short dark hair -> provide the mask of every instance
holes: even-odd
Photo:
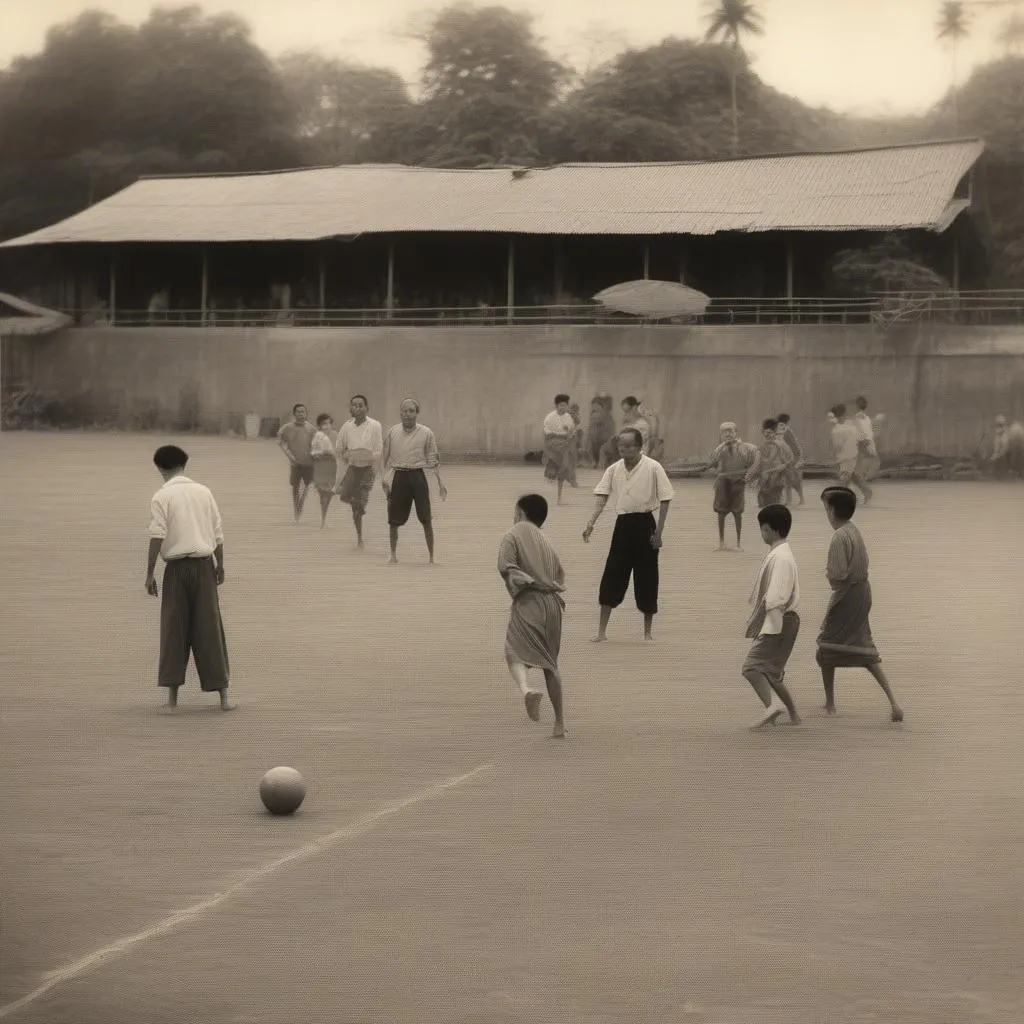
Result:
[[[831,407],[832,414],[838,418],[840,417],[844,417],[846,413],[846,406],[842,402]]]
[[[788,424],[791,418],[788,413],[780,413],[777,417],[777,421],[781,424]]]
[[[320,427],[326,422],[332,419],[331,415],[327,413],[322,413],[317,416],[316,421],[317,426]]]
[[[779,504],[770,504],[758,510],[757,519],[759,525],[766,525],[784,539],[789,536],[792,525],[792,516],[790,511],[786,506]]]
[[[350,403],[357,399],[361,399],[368,408],[370,404],[368,400],[365,395],[359,394],[355,394],[350,397]]]
[[[186,468],[188,460],[188,454],[178,446],[168,445],[157,449],[153,458],[154,464],[162,471],[169,471]]]
[[[554,400],[554,404],[557,405],[563,402],[568,403],[570,402],[570,396],[564,393],[560,393],[555,396]]]
[[[863,396],[858,396],[855,401],[857,406],[862,409],[866,409],[868,405],[867,399]]]
[[[857,498],[855,492],[846,486],[832,485],[824,489],[821,495],[821,500],[832,509],[837,519],[844,522],[852,519],[857,506]]]
[[[620,404],[627,404],[631,406],[639,406],[639,401],[636,397],[631,395],[623,398]]]
[[[546,520],[548,513],[548,502],[543,496],[535,493],[522,495],[515,504],[523,513],[528,521],[540,528]]]
[[[778,421],[772,418],[766,418],[762,424],[762,430],[776,430],[778,426]]]
[[[637,445],[641,447],[643,446],[643,434],[638,428],[632,427],[626,427],[619,431],[619,436],[626,434],[632,434]]]
[[[297,402],[292,409],[292,414],[295,414],[300,407],[306,409],[307,407],[303,402]]]

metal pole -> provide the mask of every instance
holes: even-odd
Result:
[[[205,246],[202,251],[201,301],[201,323],[205,326],[207,319],[208,293],[208,255]]]
[[[389,240],[388,249],[387,274],[386,309],[387,309],[387,316],[389,319],[393,316],[394,298],[394,277],[395,263],[394,242]]]
[[[643,248],[643,276],[644,280],[649,280],[650,276],[650,252],[649,243],[645,240]]]
[[[786,291],[787,299],[791,304],[794,297],[794,250],[792,236],[787,236],[786,255]]]
[[[112,326],[114,325],[116,317],[116,250],[112,250],[110,261],[109,303],[109,319]]]
[[[510,239],[508,245],[507,278],[507,317],[508,323],[512,323],[514,319],[515,295],[515,245],[514,240]]]

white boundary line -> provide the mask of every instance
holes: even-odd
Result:
[[[364,815],[352,823],[308,843],[263,866],[247,872],[235,883],[211,897],[186,909],[174,913],[144,930],[122,938],[86,956],[47,973],[43,984],[19,999],[0,1007],[0,1018],[6,1018],[31,1004],[59,985],[72,981],[91,970],[124,954],[135,946],[180,927],[193,923],[205,914],[237,894],[245,887],[272,874],[287,865],[307,859],[333,845],[363,835],[385,819],[408,807],[436,797],[471,780],[478,775],[493,768],[493,764],[482,764],[464,774],[444,779],[413,795],[396,800]]]

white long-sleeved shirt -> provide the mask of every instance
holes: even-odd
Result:
[[[786,540],[769,551],[762,564],[751,594],[751,603],[756,605],[763,584],[765,589],[763,599],[765,614],[764,622],[759,632],[763,635],[781,634],[784,614],[798,609],[800,597],[799,578],[797,565],[791,547]]]

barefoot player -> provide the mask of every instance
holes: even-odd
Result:
[[[773,504],[760,509],[757,517],[762,538],[770,549],[759,571],[750,598],[754,609],[748,621],[745,636],[754,641],[743,664],[742,673],[764,704],[765,711],[752,728],[757,729],[774,722],[783,711],[787,711],[792,724],[799,724],[800,720],[790,693],[784,684],[785,669],[799,632],[800,620],[797,611],[800,596],[798,570],[788,539],[792,524],[791,512],[782,504]]]
[[[803,489],[803,475],[804,453],[791,426],[791,416],[787,413],[780,413],[777,418],[778,425],[777,432],[779,439],[785,443],[793,455],[793,461],[788,468],[784,492],[784,502],[787,506],[792,504],[792,492],[796,490],[800,505],[805,504]]]
[[[637,609],[644,615],[644,639],[651,641],[653,619],[658,610],[659,570],[659,552],[663,544],[662,534],[674,491],[662,465],[642,453],[644,440],[640,429],[629,427],[618,434],[621,458],[607,469],[594,491],[598,498],[597,506],[583,533],[583,542],[588,543],[596,521],[610,502],[617,518],[599,590],[600,615],[598,632],[592,641],[604,643],[611,612],[624,601],[632,574]],[[656,523],[653,513],[656,509],[660,512]]]
[[[278,434],[279,445],[290,463],[290,484],[292,492],[294,521],[299,522],[308,491],[313,482],[314,468],[311,448],[316,429],[309,421],[307,408],[303,403],[297,403],[293,408],[293,419],[281,427]]]
[[[383,433],[381,424],[368,416],[369,403],[365,395],[357,394],[350,399],[351,418],[343,424],[338,436],[336,451],[338,463],[338,481],[337,490],[340,500],[350,504],[357,537],[357,549],[364,549],[362,526],[375,476],[381,473],[381,464],[383,449]]]
[[[864,667],[879,684],[891,704],[891,721],[900,723],[904,717],[880,663],[881,659],[873,640],[869,620],[872,603],[872,594],[868,576],[869,561],[866,546],[861,533],[851,521],[857,505],[856,495],[849,487],[831,486],[823,491],[821,497],[827,518],[834,531],[829,547],[826,573],[832,592],[823,624],[817,640],[817,662],[821,668],[826,700],[825,709],[830,716],[836,713],[834,690],[835,670],[839,667]]]
[[[397,564],[398,529],[406,524],[414,503],[417,516],[424,530],[430,564],[434,564],[434,538],[429,487],[425,471],[431,470],[437,479],[441,501],[446,500],[447,490],[441,478],[439,467],[439,451],[434,433],[430,428],[418,423],[419,403],[410,397],[400,404],[401,422],[390,429],[384,441],[382,463],[385,492],[387,496],[390,543],[390,564]]]
[[[725,540],[725,525],[727,516],[731,514],[734,520],[737,543],[736,550],[741,552],[742,518],[745,507],[746,474],[757,460],[757,447],[739,440],[736,423],[726,422],[720,425],[721,442],[712,453],[709,465],[717,467],[718,475],[715,481],[713,508],[718,517],[719,551],[728,550]]]
[[[513,526],[503,538],[499,550],[497,568],[513,600],[505,644],[505,655],[510,673],[522,692],[528,716],[538,722],[542,694],[528,685],[529,668],[542,669],[555,717],[553,736],[559,739],[565,735],[561,680],[558,665],[563,620],[565,574],[557,553],[541,529],[548,513],[548,502],[538,494],[528,494],[520,498],[515,505]]]
[[[156,450],[153,460],[165,483],[151,499],[150,539],[145,589],[153,598],[158,596],[155,569],[158,556],[165,560],[160,622],[160,647],[158,685],[168,689],[167,708],[176,709],[178,691],[184,683],[190,652],[195,664],[203,692],[218,692],[222,711],[234,707],[228,702],[229,662],[217,589],[225,580],[221,513],[210,490],[184,475],[189,456],[177,446],[164,446]]]
[[[754,463],[747,472],[745,479],[747,483],[756,483],[758,488],[757,500],[759,509],[768,505],[781,503],[784,488],[790,466],[794,461],[792,452],[777,436],[778,421],[769,417],[762,422],[762,438]]]

